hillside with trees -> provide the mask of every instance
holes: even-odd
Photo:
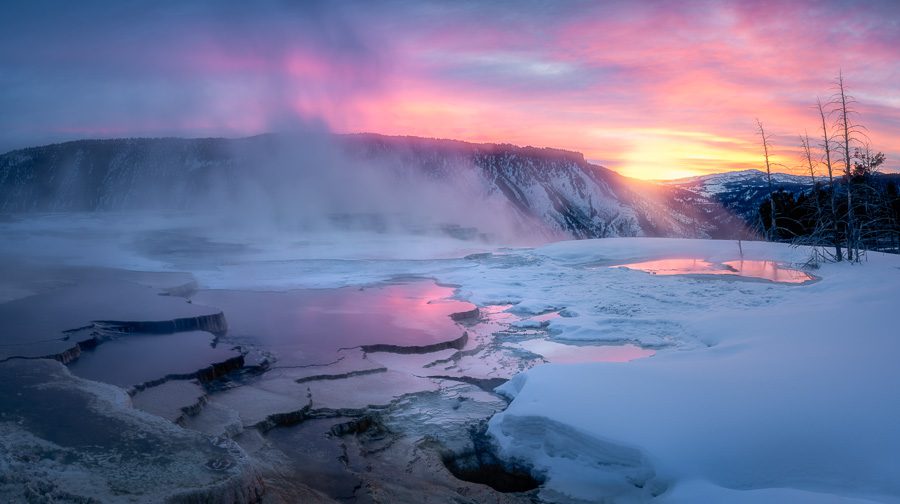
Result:
[[[900,252],[900,175],[879,173],[879,169],[884,164],[885,156],[870,145],[866,127],[859,120],[855,100],[848,92],[843,76],[839,74],[834,84],[834,93],[826,103],[817,99],[816,108],[821,125],[818,144],[813,144],[808,134],[799,136],[806,166],[813,185],[808,191],[794,192],[775,189],[770,183],[768,197],[758,205],[757,232],[769,240],[817,247],[814,261],[861,261],[867,251]],[[766,173],[770,177],[775,166],[771,161],[773,145],[761,122],[757,121]]]

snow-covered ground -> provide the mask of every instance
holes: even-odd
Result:
[[[498,248],[485,244],[424,236],[402,237],[364,233],[294,237],[276,235],[267,240],[181,228],[173,233],[151,219],[127,229],[114,229],[89,219],[60,228],[50,215],[40,227],[16,221],[0,222],[3,233],[12,239],[0,244],[0,256],[9,257],[32,249],[34,257],[61,263],[192,272],[203,289],[282,290],[371,284],[400,277],[427,277],[456,286],[455,297],[487,308],[501,306],[522,329],[543,328],[556,345],[633,344],[657,350],[652,357],[622,362],[543,364],[518,375],[498,390],[513,400],[507,409],[491,418],[488,432],[504,458],[527,466],[546,479],[540,495],[547,502],[900,502],[900,367],[895,364],[900,347],[895,328],[900,299],[900,257],[870,253],[862,264],[827,264],[812,272],[819,280],[800,286],[722,276],[662,276],[616,267],[622,264],[660,259],[695,258],[717,263],[742,259],[777,261],[785,265],[805,263],[810,251],[775,243],[631,238],[561,242],[536,248]],[[12,286],[5,299],[28,295]],[[152,247],[165,237],[172,246]],[[179,249],[186,236],[195,241]],[[552,311],[560,316],[533,317]]]
[[[618,495],[623,502],[642,502],[659,493],[659,502],[900,502],[900,445],[897,354],[900,350],[895,317],[900,304],[900,257],[871,254],[863,265],[827,265],[817,271],[820,282],[799,287],[671,277],[654,277],[636,272],[606,272],[607,276],[629,275],[644,298],[635,313],[654,311],[657,320],[677,321],[683,340],[703,344],[679,351],[659,352],[652,358],[623,363],[539,366],[510,380],[501,390],[514,399],[509,408],[492,419],[489,430],[509,457],[526,461],[548,474],[547,491],[590,500],[599,495]],[[561,243],[541,250],[560,260],[586,262],[609,257],[658,256],[664,246],[666,255],[694,254],[706,258],[729,254],[726,242],[612,240],[599,242]],[[787,259],[796,251],[779,244],[743,244],[748,255]],[[568,286],[586,296],[595,280]],[[596,314],[610,300],[594,298]],[[635,316],[630,325],[640,325],[642,317]]]

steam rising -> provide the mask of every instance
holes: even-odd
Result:
[[[241,3],[201,2],[192,6],[170,3],[113,10],[98,2],[88,2],[72,12],[73,19],[47,15],[48,5],[27,6],[20,15],[19,27],[5,25],[19,44],[18,32],[36,32],[53,40],[67,33],[85,50],[62,62],[58,71],[77,74],[90,67],[91,90],[82,89],[82,80],[71,78],[73,87],[51,93],[52,100],[37,119],[78,137],[246,135],[269,131],[277,133],[244,140],[190,144],[176,140],[135,147],[92,162],[109,163],[109,175],[98,181],[78,155],[53,163],[59,175],[32,198],[72,208],[126,210],[180,210],[179,222],[215,233],[223,240],[264,240],[338,233],[359,238],[362,232],[396,235],[439,236],[480,243],[529,244],[558,237],[547,225],[515,208],[502,194],[490,194],[478,167],[462,161],[437,174],[386,152],[376,156],[352,156],[331,131],[332,126],[354,130],[356,98],[380,92],[391,71],[392,54],[386,29],[358,11],[316,2],[289,3],[275,0],[249,9]],[[10,46],[0,53],[25,69],[44,68],[55,43],[34,48]],[[105,18],[111,29],[82,31],[77,27],[94,23]],[[12,141],[31,145],[59,137],[33,136]],[[222,144],[229,152],[196,155],[191,149],[220,149]],[[116,89],[121,81],[141,80],[126,93]],[[23,113],[11,102],[12,117]],[[157,36],[164,26],[169,37]],[[34,54],[33,58],[21,59],[18,54]],[[97,129],[96,124],[114,125]]]
[[[560,237],[543,223],[520,212],[500,193],[489,194],[480,169],[472,164],[461,161],[440,172],[424,170],[420,165],[406,162],[393,152],[369,156],[354,155],[329,132],[315,125],[295,123],[292,127],[254,142],[237,144],[232,154],[237,165],[229,177],[211,179],[208,193],[197,199],[197,208],[237,232],[307,233],[372,231],[383,234],[411,235],[434,235],[495,244],[533,244]]]

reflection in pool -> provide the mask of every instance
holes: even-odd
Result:
[[[803,284],[815,280],[813,276],[799,270],[782,267],[773,261],[755,260],[741,260],[716,263],[700,259],[663,259],[613,266],[643,271],[658,275],[685,275],[689,274],[712,275],[725,275],[766,280],[779,283]]]
[[[194,373],[214,363],[220,363],[241,354],[227,345],[211,346],[215,338],[210,333],[199,331],[191,331],[171,334],[129,334],[103,343],[92,350],[83,352],[79,358],[70,364],[70,372],[80,377],[126,387],[162,378],[167,375],[174,375]]]
[[[557,363],[616,362],[626,362],[637,359],[652,356],[656,351],[647,349],[632,344],[591,346],[585,345],[571,345],[543,339],[533,339],[521,342],[518,345],[528,351],[541,356],[548,362]]]
[[[449,315],[472,310],[474,305],[448,298],[454,293],[452,288],[440,286],[431,281],[390,284],[369,288],[309,289],[280,292],[260,292],[211,290],[198,292],[193,298],[194,302],[224,309],[229,325],[228,335],[233,341],[246,342],[273,352],[281,366],[297,366],[326,363],[336,360],[338,349],[368,345],[426,346],[457,339],[465,332]]]

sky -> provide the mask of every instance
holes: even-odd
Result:
[[[822,129],[815,100],[830,101],[839,72],[855,102],[854,120],[864,126],[870,149],[886,152],[885,171],[900,171],[900,1],[545,1],[260,1],[8,0],[0,3],[0,151],[62,140],[135,136],[236,137],[274,131],[299,121],[339,132],[370,132],[561,148],[583,152],[586,158],[632,177],[661,179],[765,166],[755,120],[760,119],[770,137],[777,171],[803,173],[799,136],[807,131],[814,146],[820,142]]]

